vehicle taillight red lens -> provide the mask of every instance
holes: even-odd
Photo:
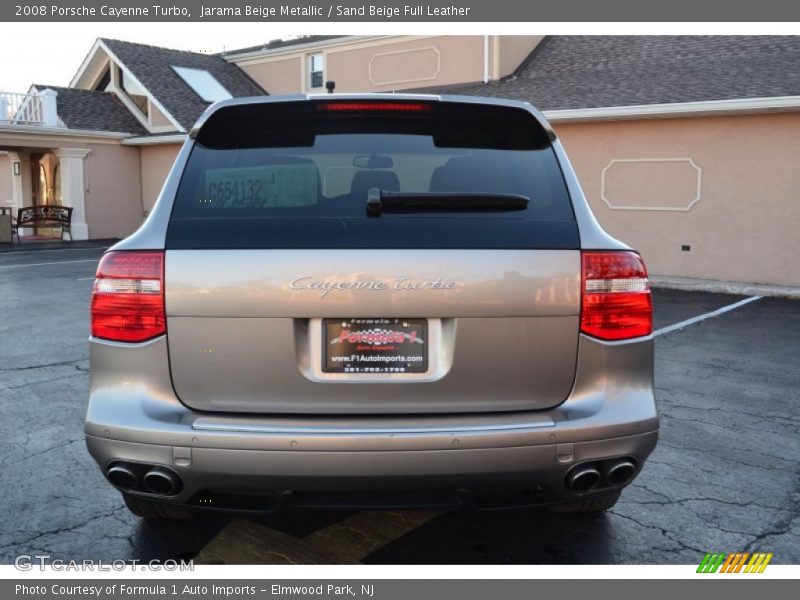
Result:
[[[105,254],[99,264],[94,285],[91,307],[91,332],[94,337],[108,340],[124,342],[142,342],[164,334],[166,330],[164,299],[164,252],[134,252],[118,251]]]
[[[587,251],[582,253],[582,290],[581,331],[588,335],[606,340],[620,340],[649,335],[652,331],[652,304],[649,281],[644,263],[639,255],[630,251]]]
[[[319,111],[338,112],[423,112],[430,111],[431,106],[428,104],[409,102],[324,102],[317,105]]]

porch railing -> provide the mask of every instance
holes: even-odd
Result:
[[[58,121],[56,100],[57,94],[54,90],[46,89],[38,92],[26,93],[0,92],[0,125],[32,125],[58,127]]]

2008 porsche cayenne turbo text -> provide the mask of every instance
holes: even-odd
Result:
[[[91,386],[85,428],[87,446],[108,482],[121,492],[131,512],[145,518],[192,517],[205,510],[278,511],[282,509],[444,507],[476,509],[543,505],[562,512],[607,510],[642,469],[659,435],[653,384],[652,305],[647,271],[639,254],[605,232],[595,220],[557,134],[539,112],[527,103],[470,97],[390,94],[330,94],[227,99],[209,107],[189,135],[150,215],[139,230],[107,251],[98,266],[91,304]]]

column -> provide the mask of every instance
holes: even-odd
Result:
[[[9,163],[12,191],[12,196],[9,200],[14,209],[24,207],[22,181],[22,160],[19,154],[13,151],[0,151],[0,154],[4,154],[9,158]],[[17,163],[19,171],[16,175],[14,171],[15,163]],[[0,200],[4,200],[2,197]]]
[[[44,125],[52,127],[58,127],[57,102],[57,92],[48,88],[39,93],[42,104],[42,120]]]
[[[86,222],[84,170],[84,158],[90,153],[90,149],[80,148],[62,148],[55,150],[60,162],[62,201],[63,206],[73,207],[71,226],[72,237],[76,240],[87,240],[89,236],[88,226]]]

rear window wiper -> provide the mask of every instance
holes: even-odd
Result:
[[[417,192],[409,193],[384,191],[377,188],[370,188],[368,192],[366,208],[368,216],[379,216],[383,213],[455,212],[505,212],[526,210],[530,199],[524,195],[506,193],[460,192]]]

